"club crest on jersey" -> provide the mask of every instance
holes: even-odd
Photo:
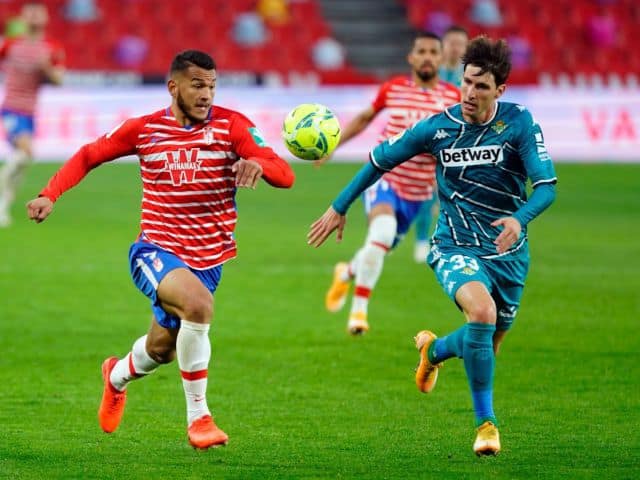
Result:
[[[453,167],[460,166],[460,167],[477,165],[496,164],[503,161],[503,151],[501,146],[496,145],[490,146],[482,146],[462,148],[458,148],[444,149],[439,152],[440,159],[444,167]]]
[[[498,135],[502,133],[508,126],[504,121],[500,120],[499,120],[491,127],[493,131],[495,131]]]
[[[192,149],[180,149],[176,152],[166,152],[167,158],[165,165],[169,172],[173,186],[180,186],[183,184],[195,182],[196,172],[200,170],[202,161],[198,159],[199,148]]]
[[[206,145],[211,145],[214,141],[214,135],[213,128],[208,126],[203,129],[203,135],[204,141]]]

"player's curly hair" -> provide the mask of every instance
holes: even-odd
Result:
[[[497,86],[505,83],[509,75],[511,68],[511,51],[505,40],[501,39],[493,41],[486,36],[482,35],[471,40],[462,58],[463,66],[472,65],[481,69],[479,73],[483,74],[489,71],[494,77]]]
[[[216,69],[216,64],[212,57],[206,53],[196,50],[186,50],[177,54],[172,61],[170,69],[170,73],[187,70],[186,69],[190,66],[194,65],[207,70],[212,70]]]

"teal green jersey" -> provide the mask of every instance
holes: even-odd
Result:
[[[444,81],[452,84],[459,88],[461,87],[464,70],[464,65],[460,64],[453,68],[449,68],[442,65],[439,69],[439,78]]]
[[[484,258],[503,257],[518,253],[526,255],[526,223],[550,203],[539,195],[542,202],[539,209],[532,215],[524,207],[527,200],[526,185],[528,178],[534,187],[555,184],[556,180],[553,164],[545,146],[542,131],[525,106],[498,101],[494,116],[485,124],[470,124],[463,119],[460,105],[455,105],[436,115],[418,122],[412,127],[380,144],[371,153],[371,163],[380,170],[391,170],[394,166],[419,153],[431,153],[437,160],[436,175],[441,209],[434,238],[434,243],[469,248],[474,253]],[[497,218],[515,216],[523,226],[521,237],[508,252],[498,255],[494,241],[502,228],[490,226]]]

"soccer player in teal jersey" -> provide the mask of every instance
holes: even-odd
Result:
[[[442,39],[442,63],[439,68],[438,72],[441,80],[452,84],[459,88],[461,86],[464,67],[461,60],[468,43],[468,33],[462,26],[452,25],[444,33]],[[420,263],[424,262],[430,247],[429,240],[429,231],[432,221],[432,211],[438,211],[437,193],[434,193],[431,201],[423,203],[416,217],[415,224],[415,230],[416,240],[414,250],[414,258],[416,262]]]
[[[422,392],[428,393],[434,388],[441,363],[455,356],[463,359],[471,393],[478,430],[473,449],[477,455],[496,455],[501,447],[493,405],[493,383],[495,356],[516,315],[529,265],[527,225],[555,200],[556,175],[539,126],[524,106],[500,101],[511,66],[509,47],[503,40],[494,41],[482,36],[471,41],[463,58],[465,68],[462,89],[462,103],[448,108],[442,113],[423,120],[379,145],[371,152],[370,162],[361,169],[324,214],[310,228],[308,244],[318,247],[336,230],[338,242],[342,237],[348,208],[366,187],[374,182],[386,171],[419,153],[428,152],[437,158],[437,180],[441,208],[427,261],[445,291],[466,316],[466,324],[440,339],[428,330],[420,331],[415,338],[421,358],[416,373],[416,384]],[[526,185],[528,178],[533,188],[531,196],[527,198]]]

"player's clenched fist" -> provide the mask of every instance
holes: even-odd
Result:
[[[236,186],[254,189],[256,186],[263,173],[263,169],[260,164],[252,158],[246,159],[241,159],[234,163],[232,167],[232,172],[234,172],[236,176]]]
[[[46,219],[53,209],[53,202],[49,198],[45,197],[39,197],[32,200],[27,203],[27,209],[29,218],[33,220],[37,223],[41,223],[42,221]]]

